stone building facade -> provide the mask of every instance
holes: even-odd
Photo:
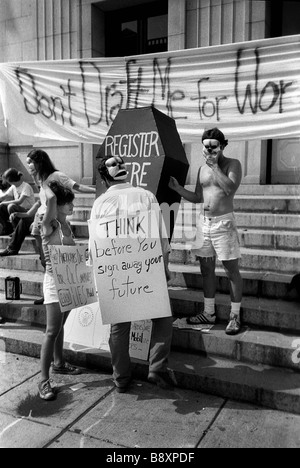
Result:
[[[277,1],[235,0],[0,0],[0,62],[43,61],[111,56],[121,52],[122,41],[117,41],[116,30],[120,25],[127,31],[134,32],[140,48],[138,54],[152,49],[143,48],[143,41],[156,51],[204,47],[266,38],[278,35],[300,34],[300,26],[296,20],[300,12],[299,2]],[[9,134],[9,146],[7,142],[7,131],[3,124],[3,116],[0,115],[1,162],[0,171],[8,166],[25,167],[26,154],[33,147],[41,147],[48,151],[58,168],[84,184],[95,184],[94,156],[98,148],[93,145],[47,141],[31,141],[20,134]],[[243,184],[277,184],[298,183],[298,167],[288,168],[284,163],[284,153],[292,151],[299,153],[300,146],[299,139],[287,141],[283,140],[269,141],[245,141],[230,143],[230,153],[241,160],[244,171]],[[199,136],[199,144],[186,145],[186,150],[191,166],[188,183],[194,185],[201,149]],[[148,37],[152,26],[153,31],[161,29],[161,37]],[[132,39],[129,33],[128,40],[128,47],[132,46]],[[148,28],[148,36],[145,40],[145,23]]]

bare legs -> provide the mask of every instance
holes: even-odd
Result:
[[[188,323],[192,324],[215,323],[215,306],[216,284],[216,278],[215,271],[216,261],[215,257],[210,257],[208,258],[200,258],[200,266],[203,279],[204,305],[204,312],[197,315],[196,317],[188,319]],[[230,284],[231,308],[230,320],[226,330],[226,334],[231,335],[236,335],[241,330],[241,324],[240,313],[243,288],[243,281],[239,269],[239,259],[234,259],[236,260],[222,261],[223,265]]]
[[[222,261],[225,271],[230,283],[230,289],[231,301],[235,303],[241,303],[242,297],[243,281],[239,269],[239,261],[237,258],[236,260]],[[200,264],[201,272],[203,279],[203,290],[205,298],[214,298],[216,293],[216,277],[215,272],[216,260],[214,256],[209,258],[200,258]]]
[[[63,354],[64,332],[64,324],[69,313],[61,314],[59,303],[54,303],[52,304],[46,305],[47,315],[47,327],[41,353],[41,380],[44,381],[49,380],[49,374],[51,363],[54,359],[55,366],[59,367],[63,365]]]
[[[239,269],[239,259],[235,259],[237,260],[223,261],[223,265],[228,278],[230,282],[230,287],[231,301],[234,303],[240,303],[242,300],[243,285],[243,281]]]

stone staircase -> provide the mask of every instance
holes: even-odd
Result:
[[[297,186],[242,186],[236,198],[235,209],[242,247],[241,271],[244,280],[243,325],[242,333],[235,337],[226,336],[225,331],[230,309],[229,284],[221,265],[217,264],[217,281],[218,285],[217,304],[218,323],[209,330],[201,331],[174,327],[173,350],[169,363],[180,386],[229,398],[247,401],[277,409],[300,414],[300,305],[288,293],[288,286],[293,276],[300,271],[300,204]],[[6,350],[17,353],[39,356],[45,321],[44,306],[33,306],[33,300],[42,294],[43,271],[34,249],[33,239],[29,237],[25,240],[22,254],[15,257],[0,258],[0,292],[2,300],[0,314],[6,321],[0,328],[0,341],[5,342]],[[190,244],[194,237],[197,207],[182,201],[173,238],[170,268],[173,274],[169,289],[174,316],[180,318],[196,314],[201,308],[203,302],[202,283],[199,266],[190,255]],[[76,208],[71,220],[78,243],[87,243],[88,234],[87,223],[94,196],[76,196]],[[79,347],[67,351],[68,359],[78,365],[110,368],[110,355],[99,350],[85,350]],[[23,287],[21,301],[6,301],[4,294],[6,276],[19,276]],[[134,371],[137,375],[146,377],[146,364],[136,362]],[[8,238],[2,237],[0,241],[0,249],[7,247]]]

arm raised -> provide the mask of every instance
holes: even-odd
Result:
[[[170,177],[169,188],[177,192],[181,197],[190,202],[196,204],[203,203],[203,193],[202,188],[200,182],[200,173],[201,167],[198,172],[196,187],[194,192],[188,190],[181,186],[175,178],[174,177]]]

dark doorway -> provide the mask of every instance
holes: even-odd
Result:
[[[286,36],[291,35],[300,34],[300,4],[299,0],[290,1],[286,0],[278,0],[270,2],[271,10],[271,22],[270,35],[271,37]]]
[[[267,165],[267,173],[266,184],[299,184],[299,174],[300,164],[297,163],[300,145],[299,139],[288,139],[268,140]],[[300,34],[300,4],[299,0],[290,1],[286,0],[278,0],[276,1],[270,1],[270,37],[279,37]]]
[[[106,47],[105,53],[106,57],[128,56],[135,55],[162,52],[168,50],[168,1],[162,0],[161,1],[123,9],[106,13],[105,26]]]

